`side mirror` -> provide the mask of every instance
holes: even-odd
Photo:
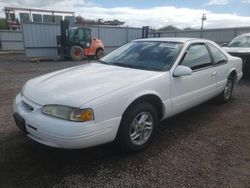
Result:
[[[223,47],[226,47],[227,45],[227,43],[223,43]]]
[[[191,75],[193,71],[192,70],[192,69],[186,66],[180,65],[178,65],[175,69],[173,73],[173,76],[176,77],[186,76]]]

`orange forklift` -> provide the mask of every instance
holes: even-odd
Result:
[[[87,57],[95,57],[99,59],[103,57],[105,53],[104,50],[104,46],[101,40],[96,38],[92,38],[91,35],[91,29],[86,27],[74,27],[70,29],[69,28],[69,22],[68,20],[60,21],[61,35],[57,36],[57,38],[58,52],[62,60],[67,59],[71,59],[77,61],[81,60]]]

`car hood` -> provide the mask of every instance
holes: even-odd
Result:
[[[128,68],[97,63],[90,63],[79,66],[51,73],[41,76],[35,78],[28,81],[25,85],[22,91],[23,95],[28,99],[36,103],[41,105],[52,104],[58,104],[79,107],[85,103],[96,99],[132,85],[144,81],[162,73],[155,71],[150,71]]]
[[[250,53],[250,48],[246,48],[232,47],[223,47],[224,50],[229,53]]]

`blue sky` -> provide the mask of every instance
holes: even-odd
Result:
[[[208,6],[209,0],[128,0],[124,1],[118,0],[92,0],[91,2],[95,3],[107,8],[122,7],[133,7],[141,9],[154,7],[159,6],[173,6],[181,8],[185,8],[202,9],[204,8],[215,13],[236,13],[237,15],[246,16],[250,16],[250,3],[242,3],[241,0],[233,0],[223,1],[228,3],[224,5],[213,4]]]
[[[200,28],[201,22],[201,17],[204,12],[207,16],[207,19],[204,24],[204,28],[214,28],[244,26],[250,26],[250,0],[164,0],[128,0],[124,1],[120,0],[0,0],[0,16],[4,16],[2,9],[6,6],[22,7],[29,8],[36,8],[52,10],[74,11],[76,15],[80,15],[87,19],[100,19],[109,20],[118,19],[125,22],[125,26],[140,27],[146,25],[156,29],[168,25],[173,25],[179,28],[184,28],[189,27],[196,28]]]

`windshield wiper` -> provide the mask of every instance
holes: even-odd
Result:
[[[149,67],[138,65],[125,64],[121,63],[112,63],[112,65],[115,65],[125,67],[139,69],[145,70],[160,71],[159,69],[151,67]]]

